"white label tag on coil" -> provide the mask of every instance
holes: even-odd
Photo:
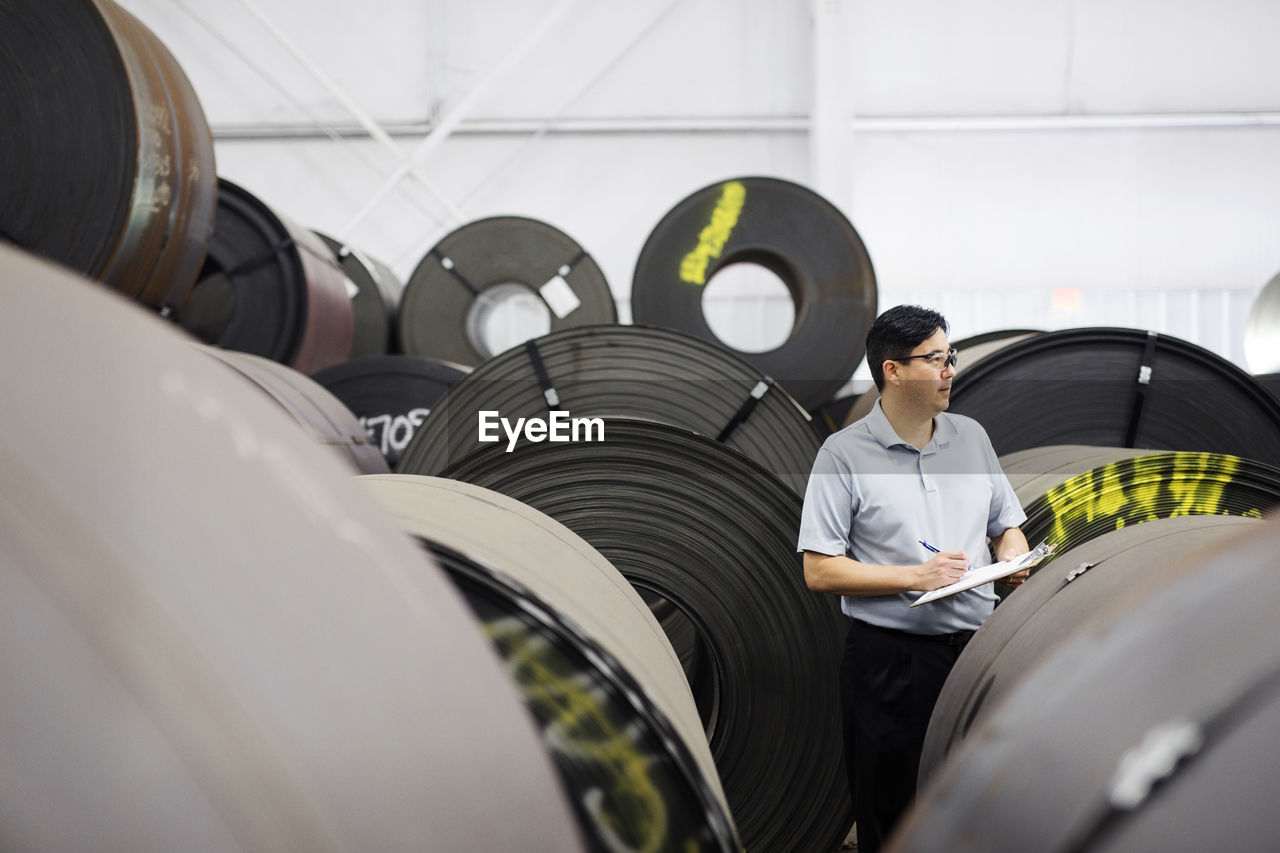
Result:
[[[348,277],[344,276],[344,282],[347,295],[349,299],[354,299],[359,294],[360,290],[358,285]]]
[[[546,282],[538,291],[557,318],[563,319],[579,308],[582,303],[563,277],[563,274],[558,274]]]

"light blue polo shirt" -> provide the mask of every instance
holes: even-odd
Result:
[[[869,415],[827,438],[816,457],[804,500],[798,549],[830,555],[844,555],[868,564],[893,565],[920,564],[932,555],[917,541],[923,539],[941,550],[963,549],[975,567],[993,561],[987,540],[1027,519],[1000,465],[985,430],[972,418],[943,412],[935,418],[934,435],[922,451],[898,437],[877,401]],[[871,624],[923,634],[939,634],[978,628],[993,609],[996,597],[992,583],[914,608],[908,607],[922,592],[875,596],[842,596],[843,613]]]

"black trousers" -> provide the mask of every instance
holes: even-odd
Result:
[[[841,689],[845,760],[853,799],[859,851],[878,851],[915,795],[919,763],[929,719],[944,682],[972,632],[936,637],[924,637],[851,620],[841,667]]]

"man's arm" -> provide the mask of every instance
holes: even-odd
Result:
[[[1018,526],[1007,529],[997,537],[992,538],[992,550],[998,560],[1009,560],[1031,550],[1024,535]],[[1029,569],[1025,569],[1004,579],[1005,583],[1014,586],[1018,586],[1029,578],[1030,573]]]
[[[868,564],[840,555],[834,556],[806,550],[804,554],[804,573],[807,586],[814,591],[841,595],[866,596],[893,594],[909,591],[926,591],[946,586],[960,579],[969,564],[963,551],[949,551],[937,553],[924,563],[917,565],[895,566]]]

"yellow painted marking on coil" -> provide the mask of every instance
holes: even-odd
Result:
[[[1057,542],[1065,550],[1073,545],[1070,530],[1102,520],[1114,519],[1115,529],[1160,518],[1193,515],[1232,514],[1225,505],[1226,489],[1240,469],[1239,457],[1201,452],[1181,452],[1170,455],[1151,455],[1122,460],[1079,474],[1050,489],[1044,497],[1053,515],[1053,523],[1049,541]],[[1243,517],[1261,518],[1262,513],[1258,507],[1238,512]],[[1168,498],[1173,498],[1173,506],[1168,505]]]
[[[668,820],[663,796],[649,777],[649,761],[637,751],[628,736],[614,725],[600,701],[588,690],[564,677],[546,662],[538,643],[517,620],[511,620],[504,626],[495,623],[484,626],[490,637],[499,648],[527,701],[539,709],[539,716],[552,720],[557,746],[585,756],[608,776],[608,809],[589,809],[622,844],[621,831],[641,828],[644,837],[637,840],[640,846],[622,848],[637,853],[654,853],[667,848]],[[696,843],[691,840],[684,845],[687,850],[698,850]],[[626,822],[625,827],[615,825],[621,820]]]
[[[746,188],[740,181],[730,181],[725,184],[711,216],[709,224],[700,231],[698,245],[683,258],[680,267],[680,279],[688,284],[704,285],[706,281],[706,270],[710,260],[719,257],[737,222],[746,198]]]

